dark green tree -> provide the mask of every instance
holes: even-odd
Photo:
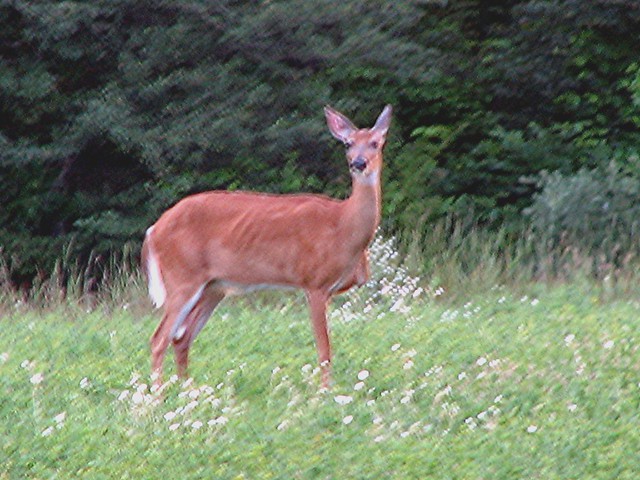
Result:
[[[358,125],[369,125],[384,103],[393,103],[395,110],[385,173],[385,227],[398,229],[415,228],[418,222],[453,212],[473,212],[478,222],[516,221],[538,187],[532,177],[543,169],[569,175],[581,169],[606,165],[614,156],[621,162],[637,153],[640,97],[640,10],[635,1],[571,0],[399,2],[274,0],[267,2],[197,0],[152,2],[145,0],[50,1],[0,0],[0,247],[5,257],[14,260],[15,281],[27,280],[40,271],[48,272],[63,253],[81,263],[119,251],[126,242],[139,243],[144,231],[164,209],[188,193],[217,188],[246,188],[276,192],[319,191],[343,196],[349,187],[342,153],[325,128],[321,107],[328,103],[348,114]],[[630,175],[640,175],[629,161]]]

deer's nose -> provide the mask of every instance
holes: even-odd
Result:
[[[358,156],[351,162],[350,167],[361,172],[366,168],[367,164],[366,160],[362,157]]]

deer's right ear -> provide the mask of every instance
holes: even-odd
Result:
[[[348,143],[350,137],[357,129],[349,119],[337,111],[328,106],[327,105],[324,109],[328,127],[331,133],[335,138],[344,143]]]

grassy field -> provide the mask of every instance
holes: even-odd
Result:
[[[61,302],[56,308],[38,309],[18,302],[5,306],[1,319],[0,362],[0,478],[246,479],[345,478],[365,479],[396,478],[444,479],[587,478],[636,479],[640,473],[640,305],[637,300],[608,296],[602,288],[576,283],[489,288],[476,296],[411,285],[395,290],[389,286],[361,292],[333,306],[331,320],[335,354],[333,390],[320,392],[312,335],[302,296],[236,299],[223,304],[200,335],[192,351],[191,382],[168,378],[174,369],[172,357],[167,363],[167,382],[162,396],[149,391],[148,339],[159,318],[142,299],[132,303],[109,302],[90,308]]]

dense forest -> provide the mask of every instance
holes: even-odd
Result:
[[[393,231],[429,228],[430,222],[448,215],[468,216],[476,224],[510,229],[535,228],[563,241],[600,242],[605,231],[620,249],[637,229],[640,207],[640,3],[635,0],[410,0],[401,2],[304,0],[162,0],[31,1],[0,0],[0,253],[17,283],[47,273],[62,255],[85,262],[120,252],[126,243],[138,247],[145,229],[169,206],[187,194],[210,189],[248,189],[275,192],[313,191],[344,198],[350,187],[342,150],[326,129],[321,108],[329,103],[362,126],[369,126],[386,102],[394,106],[395,115],[387,148],[384,181],[384,228]]]

